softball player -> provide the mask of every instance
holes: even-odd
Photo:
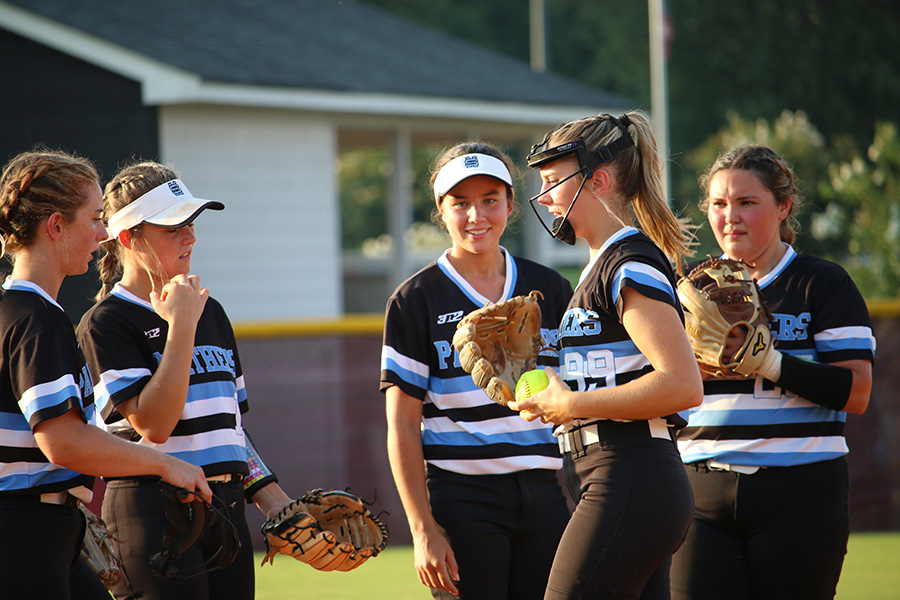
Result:
[[[198,491],[208,500],[211,493],[199,468],[149,449],[134,447],[94,427],[93,386],[71,324],[56,297],[66,275],[84,273],[98,244],[107,235],[100,220],[102,200],[96,171],[90,161],[59,152],[21,153],[5,167],[0,183],[0,230],[3,246],[14,258],[12,272],[0,290],[0,509],[0,587],[5,598],[110,598],[104,586],[79,557],[86,524],[76,502],[90,502],[94,475],[158,475],[177,486]]]
[[[400,285],[387,302],[380,389],[387,394],[388,448],[392,468],[413,536],[417,573],[434,597],[495,600],[540,598],[545,585],[553,554],[568,517],[568,508],[556,475],[561,464],[550,429],[542,423],[527,423],[507,408],[493,402],[462,368],[451,341],[461,318],[479,307],[540,289],[544,344],[555,345],[557,323],[571,294],[571,285],[555,271],[513,256],[498,244],[515,205],[509,158],[488,144],[468,143],[452,147],[436,161],[432,178],[439,221],[452,239],[452,246],[436,261]],[[556,354],[540,355],[541,364],[556,366]]]
[[[124,565],[124,579],[114,590],[117,598],[253,598],[254,586],[252,543],[244,512],[244,500],[256,502],[265,514],[272,514],[290,502],[255,451],[242,426],[240,417],[248,408],[242,371],[232,328],[226,314],[194,275],[189,275],[194,237],[193,220],[205,209],[223,210],[222,203],[194,198],[175,172],[158,163],[144,162],[124,168],[106,186],[104,208],[111,236],[101,268],[104,284],[100,300],[81,320],[77,332],[96,383],[97,410],[107,430],[138,445],[156,448],[202,467],[214,492],[239,532],[241,547],[233,563],[215,571],[222,559],[221,537],[215,528],[208,528],[203,539],[174,565],[180,572],[206,575],[184,579],[159,577],[151,571],[150,556],[160,551],[165,530],[171,525],[158,487],[138,479],[120,478],[109,482],[103,500],[103,516],[114,538],[124,541],[118,546]],[[109,284],[119,270],[121,260],[121,280],[110,288]]]
[[[542,192],[533,198],[557,217],[549,233],[572,244],[578,236],[588,241],[591,255],[559,326],[560,374],[550,373],[550,387],[513,406],[531,411],[525,418],[550,421],[560,426],[556,431],[564,458],[564,475],[576,507],[557,550],[545,596],[546,600],[586,598],[669,598],[668,572],[671,556],[682,542],[691,520],[692,494],[674,442],[675,413],[701,402],[701,378],[685,333],[672,270],[666,254],[676,260],[686,253],[690,235],[672,214],[661,191],[659,160],[650,122],[641,112],[630,112],[618,118],[606,114],[573,121],[549,133],[528,157],[529,166],[540,170]],[[629,225],[631,209],[650,237]]]
[[[849,536],[847,446],[842,432],[847,412],[861,414],[868,406],[875,346],[866,305],[849,275],[837,265],[818,258],[798,255],[790,245],[794,238],[794,215],[801,199],[791,170],[782,157],[767,147],[745,145],[721,156],[700,179],[706,197],[700,202],[724,255],[749,263],[774,319],[770,326],[777,349],[754,377],[743,380],[706,380],[702,406],[689,413],[689,426],[680,432],[678,442],[693,488],[696,504],[693,524],[685,546],[675,555],[672,584],[673,596],[682,599],[833,599]]]

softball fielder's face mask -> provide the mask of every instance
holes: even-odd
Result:
[[[172,526],[165,530],[163,537],[163,550],[150,557],[151,571],[160,578],[176,578],[185,579],[195,577],[227,566],[233,562],[241,546],[238,533],[234,525],[227,517],[225,508],[220,499],[214,496],[212,501],[219,506],[214,506],[195,493],[160,481],[161,495],[165,504],[165,513]],[[204,544],[214,548],[214,553],[201,564],[187,568],[178,568],[175,564],[181,557],[195,546],[208,531]],[[194,495],[194,500],[184,501],[190,495]]]
[[[620,120],[610,115],[603,115],[620,129],[622,136],[609,144],[599,147],[593,153],[587,150],[584,140],[580,138],[554,147],[547,148],[547,143],[556,130],[547,133],[540,143],[533,145],[526,159],[529,168],[537,169],[550,163],[574,154],[578,163],[578,170],[529,199],[529,204],[544,229],[553,237],[569,245],[574,245],[576,240],[575,232],[568,220],[569,215],[585,184],[598,166],[611,161],[624,150],[635,145],[623,122],[630,123],[625,114]],[[582,176],[581,182],[565,214],[555,218],[550,227],[545,223],[536,204],[540,197],[578,175]]]

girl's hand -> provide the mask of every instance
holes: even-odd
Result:
[[[165,284],[160,292],[153,291],[150,295],[150,301],[155,311],[171,326],[176,323],[195,326],[204,310],[210,292],[201,286],[199,277],[195,275],[187,275],[178,274]]]
[[[527,398],[508,404],[510,409],[520,411],[520,416],[527,421],[532,421],[539,418],[545,423],[551,422],[555,424],[561,424],[569,421],[576,417],[574,403],[575,395],[554,369],[547,367],[545,371],[549,381],[548,387],[541,391]]]

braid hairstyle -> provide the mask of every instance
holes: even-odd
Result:
[[[87,197],[86,193],[88,186],[99,185],[99,174],[90,160],[63,151],[39,149],[21,153],[7,163],[0,178],[0,241],[4,250],[14,256],[16,252],[31,245],[35,238],[39,222],[44,218],[59,212],[70,223],[78,210],[84,206]]]
[[[443,151],[434,162],[431,169],[429,184],[429,188],[433,189],[435,181],[441,169],[453,159],[468,154],[482,154],[494,157],[503,162],[510,174],[511,178],[515,183],[520,177],[520,173],[514,162],[505,153],[488,143],[479,141],[469,141],[450,146]],[[508,200],[512,203],[513,210],[507,220],[507,227],[515,222],[520,214],[520,208],[515,199],[513,187],[504,183],[507,193]],[[431,214],[432,221],[446,234],[446,226],[441,218],[440,207],[443,197],[435,200],[435,207]]]
[[[171,167],[152,161],[144,161],[134,163],[123,168],[109,181],[104,190],[104,218],[108,219],[144,194],[168,181],[179,178],[179,174]],[[97,301],[108,295],[116,281],[120,278],[122,273],[121,254],[122,247],[118,239],[114,238],[101,244],[105,252],[100,262],[101,288],[96,297]],[[157,278],[153,275],[162,271],[160,262],[148,244],[146,248],[155,259],[155,265],[141,265],[149,274],[154,286]],[[142,223],[131,229],[137,240],[141,239]]]
[[[777,205],[782,206],[788,201],[792,202],[787,218],[781,221],[779,229],[780,239],[788,244],[792,244],[800,227],[796,215],[803,203],[803,198],[799,192],[796,176],[783,157],[769,147],[757,145],[747,145],[737,147],[721,155],[706,172],[699,177],[699,183],[703,193],[698,207],[706,213],[709,207],[709,186],[711,178],[718,172],[724,170],[745,170],[754,174],[758,179],[773,195]]]
[[[643,230],[680,269],[681,259],[693,255],[694,236],[695,226],[673,214],[664,193],[661,159],[650,119],[641,111],[633,109],[617,119],[633,136],[635,145],[627,148],[616,155],[612,161],[604,164],[614,175],[614,197],[620,198],[619,205],[611,206],[608,199],[601,199],[612,217],[624,226],[627,221],[633,223],[635,217]],[[580,119],[563,125],[551,134],[546,146],[555,146],[582,138],[588,152],[592,153],[599,147],[610,144],[624,135],[611,115],[603,114]]]

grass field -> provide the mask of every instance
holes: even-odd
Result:
[[[428,590],[420,584],[413,568],[411,546],[388,547],[378,558],[349,573],[320,573],[305,565],[282,556],[276,557],[275,564],[257,569],[256,600],[292,600],[296,599],[335,600],[355,600],[361,598],[377,600],[426,600],[430,598]],[[837,600],[897,600],[900,596],[900,571],[897,567],[900,556],[900,532],[858,533],[851,536],[849,548],[837,594]],[[259,566],[262,555],[256,559]]]

